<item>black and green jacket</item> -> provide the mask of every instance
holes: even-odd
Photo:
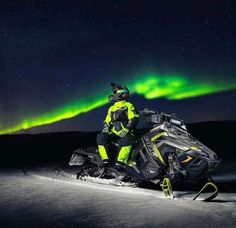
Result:
[[[120,129],[125,128],[132,131],[136,126],[138,122],[139,118],[139,115],[135,108],[133,104],[125,100],[123,100],[121,101],[115,102],[109,109],[105,119],[105,123],[108,127],[109,126],[111,132],[116,134],[116,132],[122,130]]]

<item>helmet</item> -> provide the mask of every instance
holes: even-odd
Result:
[[[114,102],[128,99],[129,95],[129,91],[127,87],[125,86],[120,85],[113,83],[111,83],[112,89],[113,94],[108,97],[109,101],[113,101]]]

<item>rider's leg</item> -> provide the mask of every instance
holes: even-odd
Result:
[[[101,132],[101,133],[98,134],[97,137],[98,150],[100,155],[103,162],[103,164],[104,164],[108,163],[109,159],[108,154],[108,145],[110,141],[109,135],[106,133]]]
[[[134,142],[134,136],[130,134],[127,134],[127,135],[123,137],[118,140],[118,152],[117,163],[123,165],[127,163],[132,147],[132,146]]]

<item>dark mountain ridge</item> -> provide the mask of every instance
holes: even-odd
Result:
[[[80,147],[84,148],[89,147],[96,146],[96,136],[99,132],[80,132],[75,131],[73,132],[43,133],[41,134],[25,134],[3,135],[0,136],[1,153],[1,157],[0,161],[1,165],[21,165],[42,163],[49,162],[63,162],[68,161],[73,151]],[[204,122],[187,124],[188,131],[193,136],[217,153],[218,157],[226,161],[236,162],[236,150],[234,145],[236,126],[236,121],[219,121],[217,122],[213,121],[211,122]],[[140,134],[145,130],[141,129],[137,129],[137,134]]]

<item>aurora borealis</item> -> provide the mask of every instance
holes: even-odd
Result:
[[[150,75],[152,76],[147,76],[141,79],[135,83],[130,85],[130,88],[133,88],[134,92],[135,93],[143,95],[147,99],[152,99],[164,97],[164,98],[172,100],[178,100],[186,98],[196,97],[199,96],[218,92],[225,91],[232,89],[236,89],[236,82],[220,83],[210,83],[206,81],[198,82],[189,79],[185,77],[175,76],[160,76]]]
[[[30,133],[58,131],[84,130],[89,131],[98,130],[109,105],[107,98],[111,91],[109,85],[111,81],[127,85],[132,94],[131,99],[139,109],[145,106],[156,107],[161,110],[175,112],[189,122],[220,120],[236,120],[235,98],[236,94],[235,63],[236,56],[234,34],[235,23],[232,17],[232,6],[231,1],[201,1],[195,2],[157,1],[151,0],[147,2],[107,0],[100,2],[94,0],[64,1],[30,1],[2,0],[0,6],[0,134],[6,134],[13,133],[28,129]],[[45,128],[36,128],[40,126]]]
[[[131,94],[136,94],[143,95],[147,99],[153,99],[163,97],[167,99],[176,100],[204,95],[229,90],[236,89],[236,83],[218,84],[210,84],[205,82],[197,83],[186,78],[178,76],[164,76],[148,75],[133,83],[127,84],[131,90]],[[87,99],[85,100],[79,100],[76,102],[71,103],[45,114],[25,120],[21,123],[15,126],[5,129],[0,130],[0,134],[12,133],[20,130],[24,130],[32,127],[39,126],[56,122],[65,119],[71,118],[76,116],[82,113],[85,113],[104,105],[108,103],[107,95],[104,94],[100,97]]]

